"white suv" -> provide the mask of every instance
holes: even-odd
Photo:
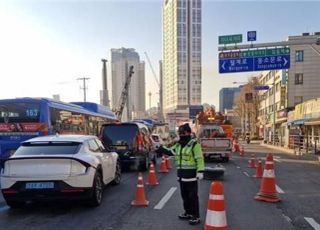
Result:
[[[119,184],[121,179],[121,170],[118,158],[118,154],[114,152],[107,152],[98,138],[94,136],[73,135],[47,136],[34,138],[22,143],[13,156],[12,156],[5,162],[3,171],[1,175],[1,187],[3,195],[8,205],[13,208],[22,206],[27,201],[33,200],[72,199],[86,199],[93,207],[101,204],[104,185],[110,183],[115,184]]]

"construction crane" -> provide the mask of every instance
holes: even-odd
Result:
[[[145,55],[149,65],[157,84],[159,88],[159,116],[160,114],[159,119],[162,120],[162,97],[161,99],[162,95],[162,91],[161,86],[155,72],[148,55],[147,52],[144,52]]]
[[[121,121],[123,110],[126,103],[128,99],[129,85],[130,87],[131,78],[134,73],[133,68],[135,67],[131,66],[129,68],[129,72],[127,78],[126,76],[124,87],[121,93],[120,101],[119,103],[119,107],[115,110],[115,114],[119,121]]]

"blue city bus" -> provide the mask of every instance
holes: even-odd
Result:
[[[20,143],[31,138],[39,136],[57,134],[75,134],[98,135],[102,124],[110,123],[118,121],[114,113],[107,107],[88,102],[83,102],[65,103],[63,102],[45,98],[18,98],[16,99],[6,99],[0,100],[0,169],[4,160],[11,156],[20,145]]]

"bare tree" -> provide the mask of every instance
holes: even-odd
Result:
[[[242,134],[245,135],[246,133],[250,133],[250,136],[254,137],[258,136],[258,127],[257,125],[259,113],[260,98],[258,93],[259,92],[255,90],[255,86],[259,85],[259,83],[257,77],[251,77],[246,84],[242,86],[239,94],[234,103],[235,105],[234,113],[238,115],[240,117],[242,130]]]

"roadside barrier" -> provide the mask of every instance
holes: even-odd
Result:
[[[274,169],[274,165],[273,158],[272,154],[268,154],[266,160],[265,166],[261,183],[260,190],[255,197],[256,200],[260,201],[271,202],[273,203],[281,201],[276,190],[275,174]]]
[[[227,230],[227,224],[225,208],[224,199],[224,194],[223,185],[220,181],[215,181],[211,183],[211,184],[209,197],[205,223],[204,230]]]
[[[151,162],[150,166],[148,178],[148,182],[146,184],[153,186],[155,186],[159,184],[157,181],[155,170],[154,166]]]
[[[162,173],[166,173],[170,171],[167,169],[165,157],[163,155],[162,158],[159,172]]]
[[[248,162],[248,167],[251,168],[256,168],[257,166],[256,165],[256,161],[254,153],[253,155],[252,153],[251,158]]]
[[[171,169],[172,168],[170,162],[170,158],[167,156],[165,156],[165,160],[167,169]]]
[[[148,206],[149,202],[150,201],[146,200],[144,188],[142,173],[139,173],[138,178],[137,189],[136,187],[135,201],[134,199],[131,203],[132,206]]]
[[[256,170],[256,174],[254,175],[253,176],[253,177],[258,178],[262,178],[263,174],[263,165],[261,160],[259,160],[258,163]]]

